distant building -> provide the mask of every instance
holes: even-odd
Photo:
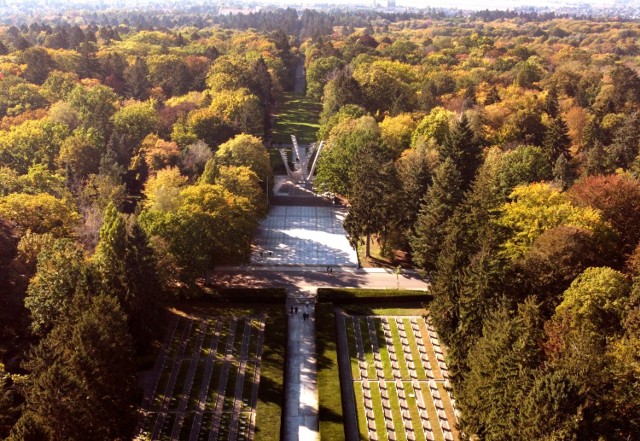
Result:
[[[373,0],[373,7],[376,8],[394,8],[396,5],[396,1],[394,0]]]

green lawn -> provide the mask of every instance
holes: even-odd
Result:
[[[256,416],[256,431],[254,441],[268,441],[280,439],[281,420],[284,401],[284,393],[283,378],[286,342],[287,329],[286,328],[287,318],[283,308],[274,308],[269,310],[265,325],[265,333],[260,370],[260,378]]]
[[[342,401],[337,352],[336,320],[332,304],[317,304],[316,309],[316,317],[323,318],[316,321],[316,333],[317,365],[318,369],[317,376],[319,395],[319,403],[320,409],[319,420],[321,438],[327,440],[344,440],[345,436],[342,420]]]
[[[274,124],[272,141],[274,146],[281,144],[291,144],[291,134],[296,135],[297,141],[301,144],[311,143],[317,141],[316,133],[319,128],[318,119],[323,106],[319,103],[309,100],[302,94],[286,93],[284,101],[281,105]]]

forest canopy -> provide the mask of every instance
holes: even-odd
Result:
[[[0,29],[0,438],[56,440],[123,439],[131,436],[138,403],[134,375],[158,334],[160,313],[166,300],[194,294],[217,264],[246,262],[256,224],[268,212],[266,187],[273,174],[270,159],[274,116],[293,87],[298,65],[304,67],[306,98],[322,108],[317,139],[325,141],[315,180],[318,189],[345,197],[351,208],[344,225],[354,246],[377,240],[383,253],[403,250],[432,284],[431,316],[445,345],[460,415],[460,431],[470,439],[628,440],[640,431],[640,24],[622,19],[589,19],[531,12],[479,12],[474,14],[353,12],[282,9],[222,16],[196,8],[189,11],[91,11],[71,19],[35,15],[4,18]],[[59,393],[69,398],[57,407]]]

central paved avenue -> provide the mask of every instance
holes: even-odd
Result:
[[[259,288],[281,287],[287,289],[288,334],[287,349],[284,424],[284,441],[315,441],[319,440],[318,399],[315,341],[315,306],[317,287],[341,287],[383,289],[404,289],[427,290],[427,283],[415,272],[404,271],[399,275],[388,269],[358,269],[357,253],[351,248],[342,225],[346,211],[317,196],[305,186],[287,182],[281,177],[276,177],[275,200],[267,218],[261,223],[252,254],[251,265],[238,267],[217,267],[213,277],[213,284],[221,286]]]

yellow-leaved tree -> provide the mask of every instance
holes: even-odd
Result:
[[[516,187],[510,196],[512,201],[503,205],[497,223],[507,229],[509,237],[503,245],[503,252],[505,256],[514,259],[521,256],[544,231],[561,225],[584,228],[599,233],[609,232],[609,226],[602,218],[598,210],[588,207],[579,207],[572,204],[568,196],[548,183],[534,183],[528,185]]]

